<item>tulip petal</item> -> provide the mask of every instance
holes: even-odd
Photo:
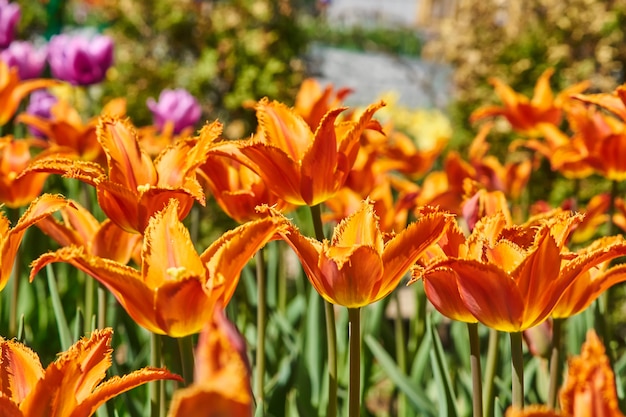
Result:
[[[97,129],[98,139],[106,154],[109,171],[109,180],[114,183],[122,184],[130,190],[137,190],[138,186],[156,185],[158,178],[154,165],[150,157],[142,151],[139,145],[136,131],[129,121],[106,115],[100,119]]]
[[[360,208],[351,215],[343,219],[335,229],[331,241],[331,245],[342,247],[349,247],[357,245],[366,245],[370,246],[382,254],[384,247],[384,242],[382,234],[378,226],[378,218],[375,213],[373,207],[373,203],[369,201],[365,201],[360,203]]]
[[[377,301],[387,296],[398,285],[399,279],[394,283],[388,281],[383,273],[383,265],[378,252],[373,248],[366,246],[356,246],[347,259],[327,258],[323,250],[319,260],[321,274],[309,276],[310,281],[323,298],[333,303],[350,308],[359,308]]]
[[[545,405],[530,405],[526,406],[522,409],[511,407],[506,411],[505,417],[563,417],[563,415],[551,408]]]
[[[90,275],[111,291],[122,306],[138,324],[153,332],[162,333],[157,325],[156,313],[154,309],[154,291],[144,284],[138,271],[132,268],[113,261],[96,257],[86,253],[83,247],[69,246],[41,256],[31,264],[30,280],[32,281],[40,269],[48,264],[56,262],[64,262],[72,264],[73,266]]]
[[[339,153],[346,157],[341,159],[338,162],[338,170],[342,172],[346,172],[352,169],[358,153],[361,136],[366,129],[371,127],[371,123],[374,113],[386,105],[385,101],[379,101],[369,105],[358,118],[357,122],[352,124],[345,134],[341,136],[339,146]]]
[[[142,253],[142,273],[144,282],[148,287],[156,289],[165,283],[170,281],[175,282],[190,277],[194,277],[203,283],[207,281],[206,271],[203,263],[196,251],[188,230],[179,220],[177,211],[179,205],[177,200],[171,199],[163,210],[155,214],[150,220],[145,232]]]
[[[560,395],[560,404],[563,415],[570,416],[577,416],[577,410],[585,410],[594,416],[607,416],[624,417],[619,410],[615,382],[615,377],[608,358],[605,353],[605,349],[595,332],[591,329],[587,334],[587,338],[582,347],[580,355],[568,360],[568,374]]]
[[[219,288],[222,293],[222,304],[227,305],[234,292],[242,269],[249,262],[250,258],[278,233],[286,231],[286,222],[280,217],[267,217],[257,220],[251,221],[225,233],[200,255],[209,272],[209,280],[207,287],[212,290]]]
[[[134,250],[141,240],[141,235],[137,234],[132,234],[125,231],[118,226],[109,219],[105,219],[93,237],[91,248],[92,254],[99,257],[113,260],[123,264],[127,264],[132,256]]]
[[[251,167],[263,180],[270,190],[284,200],[296,205],[305,205],[306,203],[301,195],[300,186],[300,163],[290,158],[282,149],[269,145],[253,141],[244,141],[239,146],[239,150],[248,160],[239,161]]]
[[[60,195],[44,194],[32,202],[13,228],[7,234],[0,238],[1,255],[0,278],[0,290],[4,288],[9,280],[13,266],[14,260],[26,229],[34,224],[43,218],[48,216],[61,208],[66,206],[71,203]],[[2,228],[6,230],[7,225],[7,219],[1,216],[0,222],[3,223]]]
[[[158,155],[154,163],[159,176],[158,181],[158,186],[180,186],[190,183],[189,179],[195,179],[195,170],[206,161],[216,139],[222,133],[222,124],[216,121],[203,127],[197,140],[179,140],[172,146],[168,148]],[[198,183],[198,189],[191,190],[194,197],[198,198],[203,195],[201,188]]]
[[[457,276],[453,269],[445,267],[429,269],[422,277],[418,270],[414,270],[415,280],[421,276],[427,298],[439,312],[450,319],[464,322],[473,323],[478,321],[467,308],[461,298],[457,284]]]
[[[107,370],[111,364],[111,353],[110,342],[113,331],[109,328],[104,330],[95,330],[89,339],[83,338],[70,347],[68,351],[64,352],[46,368],[44,376],[39,381],[32,393],[23,402],[20,407],[25,414],[31,416],[60,416],[69,415],[79,403],[83,401],[104,378]]]
[[[446,213],[439,212],[426,215],[410,225],[403,231],[386,243],[382,258],[384,268],[385,282],[395,288],[402,277],[424,252],[427,248],[438,241],[445,231],[447,225],[452,218]],[[385,293],[388,290],[382,289]]]
[[[9,399],[11,403],[20,404],[28,395],[36,384],[38,380],[43,377],[44,371],[38,357],[32,350],[21,343],[11,340],[7,340],[0,337],[0,399],[5,398]]]
[[[180,376],[171,373],[165,369],[146,367],[121,377],[115,376],[101,384],[83,401],[74,409],[70,417],[88,417],[93,415],[98,408],[111,398],[144,384],[152,381],[163,380],[173,380],[183,382]]]
[[[472,260],[456,260],[447,265],[458,273],[457,284],[462,300],[470,312],[481,322],[487,326],[501,331],[514,332],[522,330],[524,310],[524,303],[521,295],[513,279],[493,264],[485,264]]]
[[[49,157],[33,160],[25,170],[17,177],[18,179],[23,176],[33,172],[44,172],[63,175],[65,177],[79,180],[88,184],[95,186],[98,179],[104,176],[105,172],[99,164],[93,162],[77,160],[67,158]]]
[[[210,319],[220,293],[211,294],[206,285],[203,277],[190,277],[174,282],[167,282],[161,285],[155,291],[153,308],[156,316],[156,324],[159,330],[154,332],[161,334],[166,334],[171,337],[182,337],[198,333],[206,323]]]
[[[313,142],[313,135],[307,123],[294,110],[279,102],[263,99],[255,106],[259,129],[262,134],[265,142],[284,151],[289,158],[295,161],[300,161]]]
[[[311,145],[301,159],[301,177],[300,192],[303,199],[309,206],[315,205],[329,198],[332,194],[338,190],[345,180],[349,171],[344,171],[341,176],[337,176],[337,169],[339,157],[337,146],[337,140],[334,123],[337,117],[345,109],[339,108],[328,112],[324,117],[316,131]]]
[[[12,402],[10,398],[2,396],[0,396],[0,415],[7,417],[25,417],[24,415],[16,403]]]

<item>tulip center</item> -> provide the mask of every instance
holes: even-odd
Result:
[[[143,193],[147,191],[151,188],[151,185],[149,184],[142,184],[144,185],[139,185],[137,186],[137,190],[139,193]]]
[[[171,277],[176,280],[178,280],[186,274],[186,267],[182,266],[178,267],[171,267],[166,270],[166,273]]]

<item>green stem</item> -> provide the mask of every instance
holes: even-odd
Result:
[[[107,303],[107,292],[105,288],[99,283],[97,291],[98,306],[97,321],[97,329],[103,329],[106,327]]]
[[[96,292],[95,283],[95,279],[81,271],[79,273],[82,277],[84,281],[85,301],[85,307],[84,333],[86,334],[93,330],[90,327],[92,322],[92,318],[94,314],[94,300]]]
[[[21,258],[22,252],[21,245],[18,249],[13,263],[12,276],[11,294],[9,316],[9,336],[14,338],[17,334],[18,320],[18,304],[21,269]],[[20,210],[17,208],[8,210],[12,227],[15,227],[20,218]]]
[[[400,308],[399,291],[395,291],[392,293],[396,307],[396,313],[394,319],[394,327],[396,350],[396,359],[398,368],[405,374],[407,368],[406,361],[406,344],[405,340],[403,322]],[[407,415],[407,399],[405,394],[400,391],[397,398],[397,405],[398,409],[397,414],[399,417],[403,417]]]
[[[510,332],[511,352],[512,376],[512,405],[514,409],[522,410],[524,406],[524,389],[523,366],[523,355],[522,336],[522,332]]]
[[[556,408],[556,403],[557,393],[560,381],[560,375],[562,366],[561,361],[562,356],[561,352],[562,346],[561,340],[563,319],[558,319],[553,319],[552,332],[552,343],[550,365],[550,378],[547,405],[551,408]]]
[[[348,308],[349,324],[349,410],[349,417],[359,417],[360,413],[360,363],[361,343],[360,320],[360,308]]]
[[[160,417],[164,415],[161,411],[161,406],[162,400],[161,396],[162,392],[162,381],[158,380],[150,383],[150,393],[151,415],[153,417]],[[151,333],[151,365],[158,368],[162,367],[161,336],[155,333]]]
[[[326,329],[328,357],[329,384],[328,389],[328,400],[327,417],[336,417],[337,413],[337,392],[338,388],[337,355],[336,329],[334,308],[332,304],[324,300],[325,309]],[[323,229],[323,225],[321,217],[321,208],[319,204],[310,207],[315,233],[316,239],[321,241],[325,238]]]
[[[257,339],[256,362],[255,387],[257,402],[257,408],[261,410],[260,415],[264,415],[264,398],[265,358],[265,338],[267,310],[266,299],[266,277],[265,270],[264,251],[260,250],[255,254],[256,262],[257,286]]]
[[[193,339],[192,335],[188,335],[177,339],[178,343],[180,359],[182,367],[182,371],[183,377],[185,381],[185,385],[189,385],[193,382],[194,372],[194,352]]]
[[[498,360],[500,335],[498,331],[494,329],[489,329],[489,335],[486,366],[485,373],[484,406],[484,417],[494,417],[495,385],[495,376]]]
[[[277,308],[280,313],[285,313],[286,309],[287,299],[287,276],[285,267],[285,263],[283,260],[284,255],[281,248],[279,246],[277,249],[277,256],[279,260],[277,268]]]
[[[480,348],[480,343],[478,331],[478,323],[468,323],[468,328],[470,344],[470,364],[472,379],[472,386],[473,390],[472,395],[472,401],[473,417],[483,417],[482,394],[482,378],[481,371]]]
[[[613,351],[609,342],[612,333],[611,324],[609,321],[608,307],[612,292],[610,287],[599,296],[595,305],[595,320],[598,333],[604,344],[607,348],[606,353],[612,363],[614,359]],[[607,229],[606,236],[613,236],[615,233],[615,225],[613,221],[613,217],[615,213],[615,202],[619,194],[619,183],[616,179],[611,182],[610,200],[609,200]]]

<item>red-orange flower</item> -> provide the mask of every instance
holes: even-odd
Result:
[[[51,150],[71,155],[79,159],[105,164],[104,153],[101,145],[98,140],[97,135],[98,118],[96,117],[84,122],[78,111],[65,100],[59,100],[50,110],[51,118],[43,118],[29,113],[21,113],[16,120],[42,132],[48,140]],[[105,105],[101,114],[122,117],[126,114],[126,102],[122,99],[114,99]]]
[[[0,126],[5,125],[14,115],[18,109],[20,102],[30,93],[35,90],[49,87],[60,84],[57,80],[49,79],[35,79],[22,81],[20,79],[17,67],[9,67],[4,61],[0,61],[0,103],[2,103],[0,110]]]
[[[566,251],[564,245],[574,225],[581,220],[582,216],[563,212],[558,212],[539,218],[522,226],[509,225],[501,213],[483,218],[476,226],[456,257],[445,257],[429,265],[431,269],[445,271],[450,279],[456,277],[456,284],[463,304],[472,315],[488,327],[507,332],[519,332],[541,323],[551,315],[563,293],[585,272],[601,262],[626,254],[626,241],[620,237],[610,241],[607,246],[595,246],[575,254]],[[413,280],[420,278],[419,270]]]
[[[353,90],[344,87],[335,90],[332,84],[328,84],[322,89],[318,81],[313,78],[308,78],[303,81],[296,96],[294,109],[306,122],[312,130],[316,129],[325,115],[331,110],[341,106],[343,101]]]
[[[168,416],[173,417],[216,417],[220,416],[241,417],[250,417],[253,412],[253,400],[250,384],[250,373],[245,350],[245,341],[234,326],[227,319],[222,309],[216,309],[211,321],[206,324],[201,332],[195,354],[194,382],[189,386],[175,391]]]
[[[261,216],[256,209],[257,206],[264,205],[274,206],[281,211],[289,210],[293,206],[278,198],[275,194],[271,193],[261,177],[249,168],[235,160],[220,156],[209,156],[206,162],[198,169],[218,204],[226,214],[238,222],[243,223]]]
[[[5,417],[90,417],[103,403],[120,394],[145,383],[158,380],[182,380],[177,376],[164,369],[152,368],[144,368],[121,377],[115,376],[102,383],[107,369],[111,366],[112,349],[110,345],[113,332],[111,328],[94,331],[89,339],[83,338],[61,354],[44,370],[38,357],[32,350],[17,341],[0,338],[0,413]]]
[[[33,161],[42,156],[31,158],[31,146],[38,142],[25,139],[15,140],[10,136],[0,137],[0,202],[11,208],[15,208],[23,206],[27,204],[40,195],[48,174],[44,173],[32,173],[25,175],[20,175],[29,165]]]
[[[37,227],[62,246],[76,245],[85,247],[88,253],[103,258],[111,259],[124,264],[128,263],[135,249],[141,240],[141,235],[128,233],[120,228],[108,218],[101,223],[86,208],[74,201],[72,207],[62,207],[60,211],[62,222],[51,216],[44,218],[37,223]]]
[[[532,99],[516,92],[502,81],[495,78],[490,79],[490,83],[494,86],[496,93],[503,103],[503,107],[490,105],[480,108],[472,113],[470,118],[471,122],[498,115],[504,116],[515,130],[535,137],[541,133],[537,129],[538,124],[547,123],[558,126],[562,119],[562,109],[566,107],[571,95],[582,92],[590,86],[588,82],[578,83],[564,90],[555,97],[550,87],[549,81],[554,72],[553,68],[546,69],[536,83]]]
[[[535,405],[527,407],[522,410],[511,408],[507,410],[506,417],[624,417],[618,406],[617,395],[615,383],[615,376],[605,353],[605,349],[595,332],[591,329],[587,334],[587,338],[582,347],[580,355],[574,357],[569,360],[566,380],[560,391],[560,411],[550,409],[546,406]]]
[[[233,219],[241,223],[257,218],[261,215],[254,209],[262,204],[273,206],[281,211],[290,210],[292,206],[279,198],[271,192],[261,177],[249,168],[236,160],[222,156],[211,154],[199,168],[198,172],[200,176],[206,183],[219,206]],[[218,125],[216,134],[212,136],[212,140],[216,143],[222,127]]]
[[[29,227],[58,210],[70,204],[66,199],[58,195],[45,194],[32,202],[14,226],[10,228],[10,222],[2,212],[0,212],[0,290],[4,289],[10,278],[14,262],[16,256],[24,234]]]
[[[150,217],[164,207],[171,198],[177,199],[180,204],[179,215],[181,219],[187,215],[195,200],[204,205],[205,198],[202,188],[196,177],[196,168],[206,160],[211,143],[211,137],[217,129],[216,123],[205,126],[198,140],[191,141],[181,140],[166,149],[153,161],[139,146],[135,130],[128,120],[123,120],[103,115],[98,126],[98,138],[107,156],[108,173],[98,164],[64,158],[46,158],[31,164],[30,170],[52,172],[78,179],[96,187],[99,204],[106,215],[121,228],[129,232],[142,233],[146,227]]]
[[[587,308],[604,292],[614,285],[626,281],[626,264],[617,265],[610,268],[608,266],[608,262],[604,262],[595,267],[590,269],[579,276],[573,283],[563,294],[552,313],[552,318],[567,318],[582,312]],[[613,245],[620,239],[616,237],[605,237],[595,241],[589,246],[576,253],[579,256]]]
[[[362,201],[360,209],[336,226],[331,240],[319,241],[302,235],[296,227],[289,222],[288,232],[281,232],[281,236],[296,252],[311,283],[321,296],[331,303],[351,308],[358,308],[375,302],[389,295],[397,286],[407,271],[427,248],[439,239],[452,217],[445,213],[434,211],[424,216],[396,235],[387,236],[381,232],[371,201]],[[275,211],[267,209],[273,217],[283,217]]]
[[[200,255],[196,251],[187,230],[179,219],[177,200],[172,199],[163,210],[152,216],[145,231],[141,257],[141,271],[118,262],[92,255],[82,246],[69,246],[43,255],[32,263],[31,281],[40,269],[52,262],[66,262],[89,274],[110,290],[130,316],[140,325],[153,332],[174,337],[181,337],[199,332],[211,316],[216,302],[226,305],[234,293],[241,270],[253,255],[272,238],[280,227],[275,219],[266,218],[244,224],[224,234]]]
[[[253,139],[227,143],[216,151],[236,159],[253,169],[264,181],[269,189],[282,199],[294,205],[317,205],[332,196],[344,183],[357,156],[361,134],[368,126],[373,115],[385,103],[381,102],[369,106],[357,121],[335,122],[344,107],[328,111],[313,134],[307,123],[295,111],[280,103],[263,99],[256,106],[259,129]]]
[[[587,129],[578,128],[586,135],[585,143],[591,164],[600,174],[609,179],[619,181],[626,179],[626,131],[626,86],[622,85],[612,94],[579,95],[575,97],[585,103],[597,105],[615,114],[618,118],[607,116],[601,113],[592,111],[582,112],[579,116],[579,124]]]

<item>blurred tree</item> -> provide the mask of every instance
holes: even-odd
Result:
[[[555,67],[557,71],[552,80],[553,88],[558,91],[576,82],[588,79],[592,81],[593,88],[602,91],[610,91],[623,82],[626,62],[626,44],[625,40],[626,4],[623,0],[531,0],[523,2],[500,0],[466,0],[457,2],[457,10],[439,26],[436,36],[424,46],[423,55],[428,58],[447,61],[455,68],[456,101],[451,113],[456,120],[455,125],[465,127],[465,140],[474,135],[468,125],[468,115],[481,105],[496,101],[493,89],[487,82],[489,77],[499,77],[517,91],[531,95],[536,80],[547,67]]]
[[[298,24],[296,2],[291,0],[157,0],[148,2],[140,0],[55,1],[64,4],[63,30],[82,29],[87,27],[104,32],[115,39],[115,63],[108,75],[108,79],[99,86],[98,94],[103,102],[115,97],[125,97],[128,101],[128,113],[137,125],[152,123],[152,116],[145,102],[150,97],[157,98],[162,89],[182,87],[191,92],[203,105],[203,117],[210,120],[217,118],[227,123],[226,135],[233,137],[248,134],[254,123],[254,113],[245,109],[243,105],[246,101],[257,100],[265,96],[291,103],[304,76],[304,65],[301,59],[307,45],[307,36]],[[21,0],[26,17],[21,25],[24,35],[33,36],[37,32],[28,30],[23,25],[28,24],[42,35],[48,32],[56,24],[59,11],[54,9],[55,16],[47,15],[46,5]]]

